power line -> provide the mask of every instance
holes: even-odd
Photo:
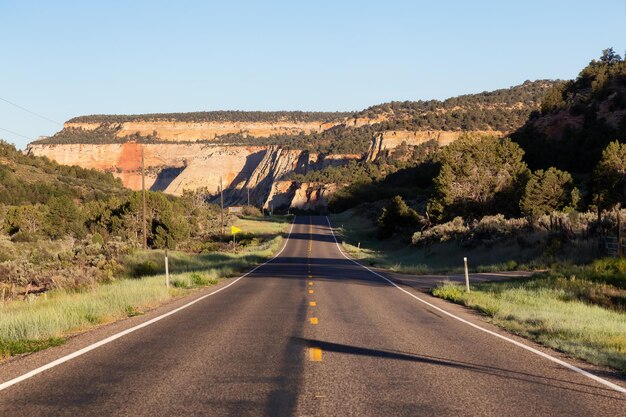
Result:
[[[62,126],[63,124],[49,118],[40,114],[30,110],[10,101],[0,97],[0,100],[5,102],[18,108],[31,114],[58,125]],[[7,129],[2,129],[5,130]]]
[[[29,140],[33,140],[32,138],[7,129],[0,127],[0,130],[7,132],[12,134]]]

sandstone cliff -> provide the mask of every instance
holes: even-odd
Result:
[[[122,144],[103,144],[97,145],[85,144],[51,145],[31,144],[27,151],[34,155],[47,157],[61,163],[106,171],[121,179],[125,186],[134,190],[141,190],[141,152],[143,147],[147,188],[179,196],[185,190],[205,189],[217,197],[222,182],[224,188],[227,205],[246,205],[249,189],[251,204],[276,209],[286,209],[290,208],[309,209],[319,208],[327,203],[328,195],[334,190],[333,186],[318,184],[296,184],[283,178],[290,173],[305,173],[313,167],[321,167],[353,159],[357,155],[339,155],[329,158],[299,150],[286,150],[276,146],[268,147],[221,146],[206,144],[139,144],[130,142]]]
[[[212,141],[218,137],[230,134],[241,134],[254,137],[265,137],[280,134],[286,134],[293,135],[301,133],[311,133],[323,131],[336,125],[338,123],[284,121],[284,122],[192,122],[164,121],[132,121],[119,123],[91,122],[69,122],[64,124],[64,130],[78,134],[82,131],[91,132],[98,129],[111,131],[114,136],[121,139],[130,138],[134,135],[157,137],[160,141],[185,142]]]
[[[44,156],[63,164],[74,165],[109,172],[122,180],[124,186],[134,190],[141,189],[141,153],[143,148],[146,176],[146,186],[150,189],[180,196],[184,190],[205,189],[215,196],[219,195],[220,183],[224,188],[227,205],[246,205],[249,193],[251,204],[267,208],[317,210],[326,205],[329,197],[338,187],[333,184],[308,183],[296,183],[286,178],[290,173],[305,174],[310,170],[318,170],[330,166],[340,166],[352,161],[366,160],[373,161],[382,154],[391,152],[404,142],[411,147],[434,139],[442,147],[457,139],[461,132],[433,131],[386,131],[375,134],[367,154],[333,154],[327,155],[309,152],[305,150],[290,150],[277,146],[239,146],[204,143],[192,143],[184,141],[174,143],[139,143],[133,142],[102,144],[46,144],[36,143],[29,145],[28,150],[33,155]]]

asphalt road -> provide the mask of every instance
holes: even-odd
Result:
[[[411,297],[341,255],[324,217],[298,217],[289,241],[281,255],[224,290],[170,316],[12,386],[0,392],[0,416],[155,416],[159,415],[256,416],[264,415],[335,416],[620,416],[626,413],[626,396],[573,371],[449,317]],[[473,313],[408,289],[423,298],[472,322],[499,332]],[[35,355],[8,364],[14,368],[22,362],[44,360]],[[10,368],[0,366],[0,383],[7,380],[2,371]]]

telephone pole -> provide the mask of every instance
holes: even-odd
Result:
[[[245,187],[247,188],[247,205],[250,206],[250,191],[249,187]]]
[[[223,188],[222,177],[220,175],[220,196],[221,216],[221,232],[222,238],[224,235],[224,203]]]
[[[146,220],[147,222],[146,215],[146,201],[145,178],[145,174],[144,153],[144,149],[142,144],[141,151],[141,167],[142,189],[142,231],[143,249],[146,250],[147,248],[147,227]]]

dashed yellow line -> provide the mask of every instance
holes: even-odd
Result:
[[[312,347],[310,348],[309,349],[309,357],[310,361],[322,361],[322,349],[318,347]]]
[[[315,362],[322,362],[322,349],[318,347],[309,347],[309,360]],[[311,266],[310,261],[312,249],[312,232],[313,230],[312,223],[310,223],[309,231],[310,235],[310,239],[308,247],[308,253],[307,255],[309,259],[307,263],[308,278],[313,279],[311,272]],[[319,321],[317,317],[310,317],[310,325],[318,325]],[[308,305],[315,308],[318,304],[314,301],[310,301]],[[314,289],[309,289],[308,291],[309,295],[314,293]],[[309,281],[307,286],[312,286],[314,282]]]

